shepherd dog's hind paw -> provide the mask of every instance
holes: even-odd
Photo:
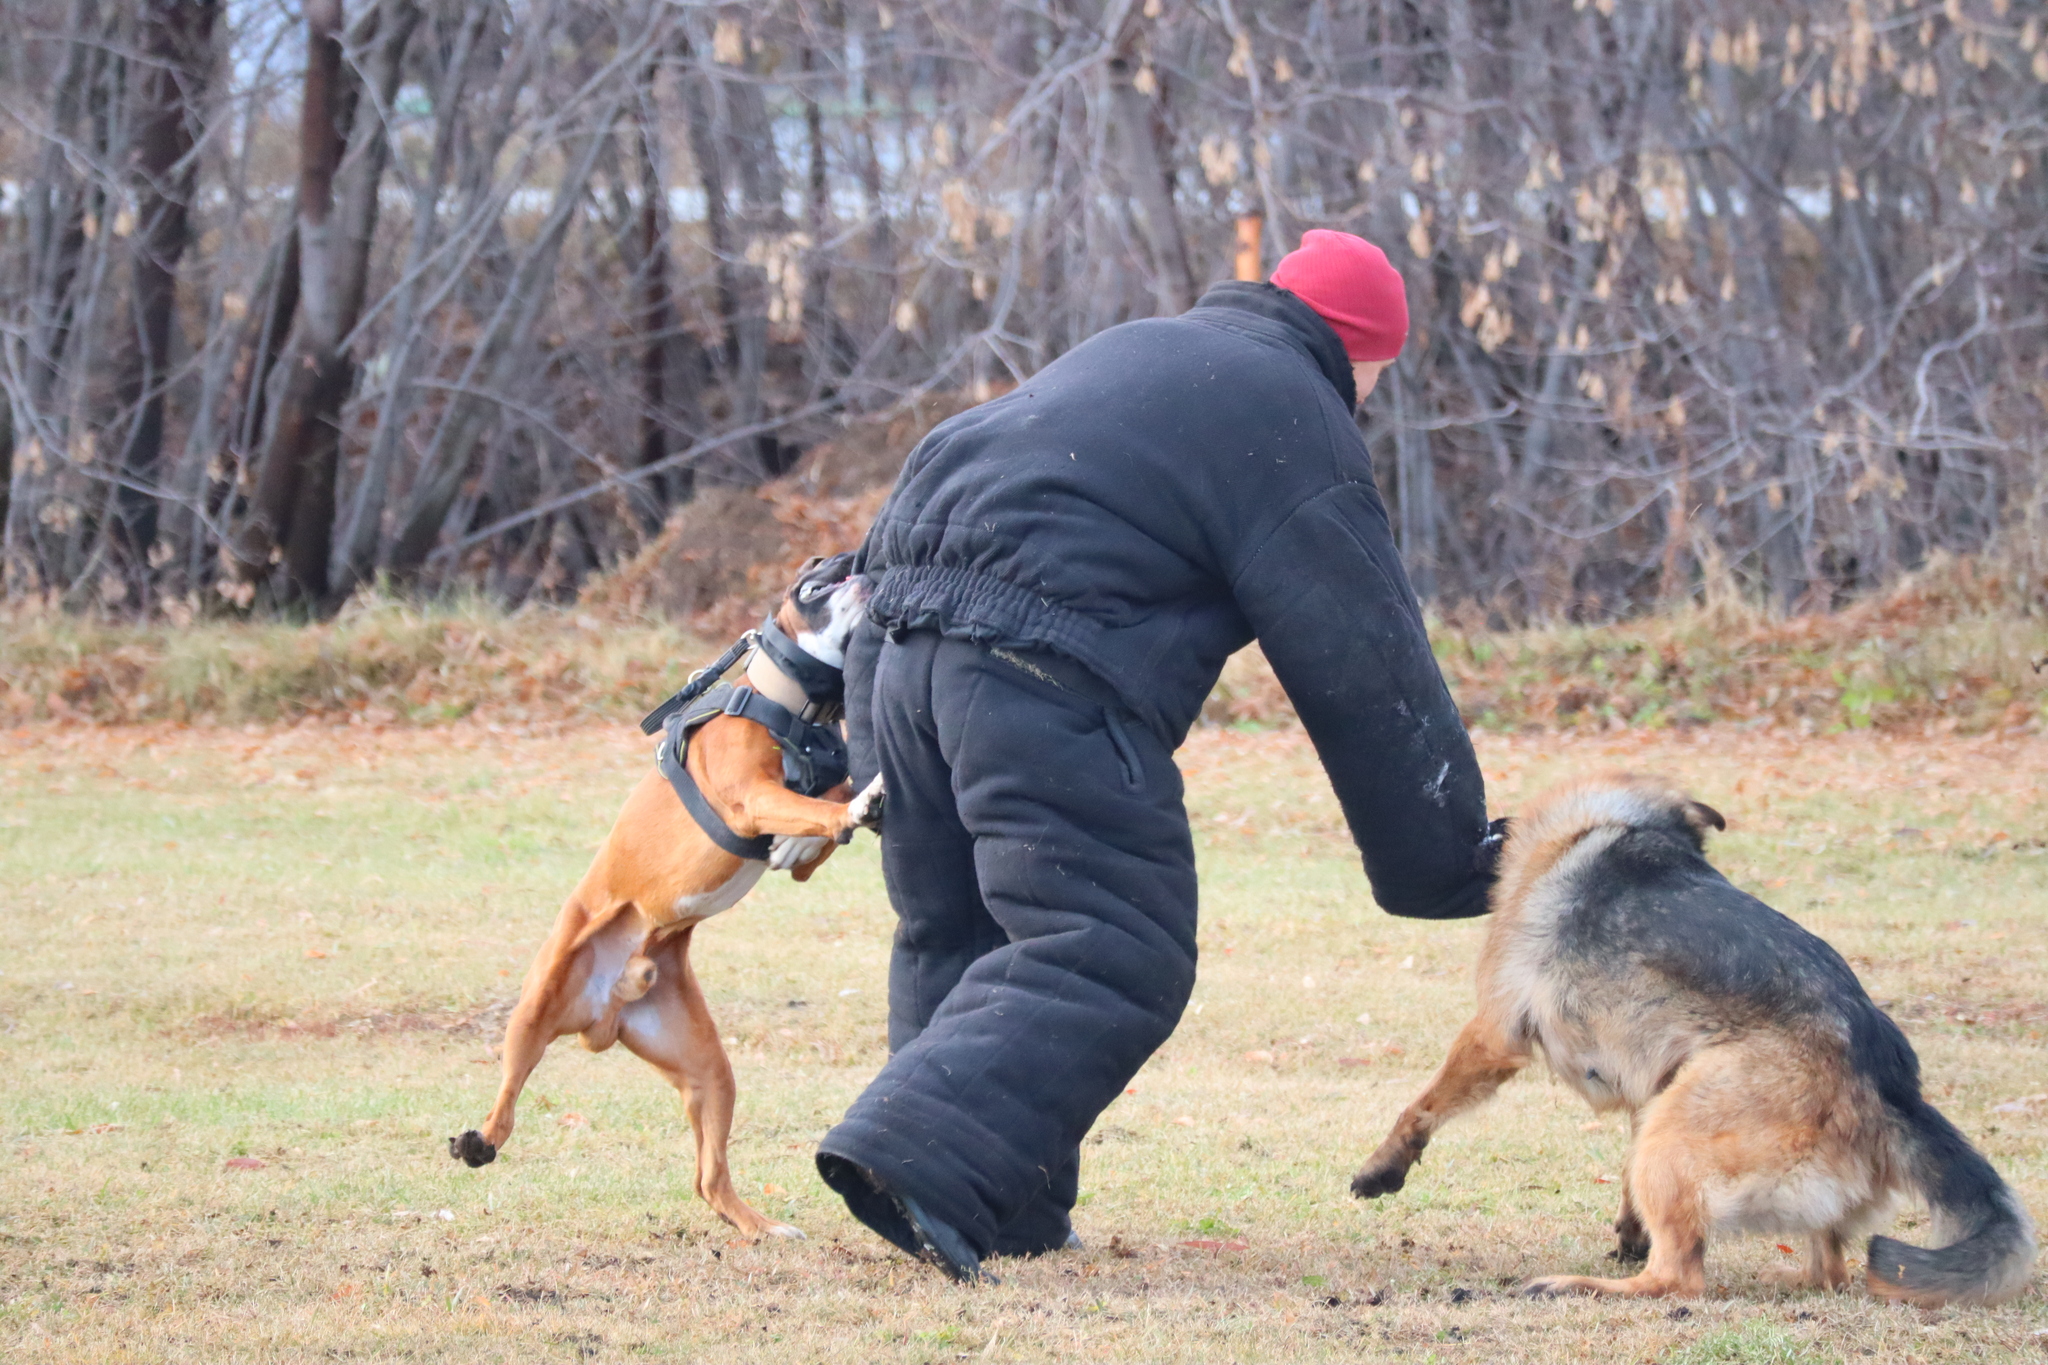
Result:
[[[1650,1251],[1650,1244],[1647,1237],[1632,1239],[1624,1234],[1618,1242],[1616,1249],[1608,1254],[1609,1259],[1624,1263],[1638,1263],[1647,1261]]]

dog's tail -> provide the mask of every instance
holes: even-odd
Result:
[[[1948,1303],[1991,1304],[2009,1299],[2026,1287],[2036,1252],[2035,1228],[2019,1198],[1957,1128],[1917,1094],[1886,1099],[1909,1181],[1922,1193],[1934,1215],[1935,1236],[1947,1244],[1931,1249],[1912,1246],[1884,1236],[1872,1237],[1868,1247],[1867,1284],[1875,1295],[1931,1306]]]

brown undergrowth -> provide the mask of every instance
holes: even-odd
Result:
[[[636,557],[592,584],[576,607],[504,611],[473,599],[424,604],[364,594],[332,621],[309,624],[216,621],[135,624],[19,609],[0,624],[0,724],[33,720],[275,722],[312,716],[433,725],[473,714],[514,724],[637,718],[752,623],[807,556],[855,547],[886,493],[880,487],[840,493],[831,482],[791,480],[758,490],[714,489],[687,507]],[[1431,623],[1439,662],[1468,723],[1489,730],[1688,726],[1713,722],[1784,723],[1819,732],[1873,728],[1977,732],[2048,726],[2048,557],[2037,551],[1979,560],[1939,557],[1891,590],[1832,613],[1784,616],[1752,606],[1731,590],[1663,614],[1598,625],[1555,624],[1502,632],[1456,618]],[[1256,647],[1233,658],[1203,712],[1211,724],[1292,725],[1293,710]]]
[[[1664,727],[1735,721],[1788,724],[1811,730],[1923,728],[1974,733],[2001,728],[2041,729],[2048,720],[2048,572],[2026,555],[1990,561],[1940,557],[1892,590],[1833,613],[1785,616],[1755,608],[1730,591],[1668,613],[1602,625],[1549,625],[1504,633],[1440,621],[1432,630],[1439,661],[1467,722],[1485,729]],[[1265,722],[1290,715],[1278,683],[1254,650],[1234,658],[1204,713],[1213,722]]]

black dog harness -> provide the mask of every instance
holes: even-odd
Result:
[[[769,856],[774,836],[742,837],[732,830],[709,803],[687,767],[688,744],[695,731],[717,716],[734,715],[761,725],[775,739],[782,752],[784,786],[806,796],[816,797],[846,781],[850,768],[846,745],[835,724],[843,699],[843,674],[804,651],[770,620],[737,641],[714,664],[694,675],[685,687],[642,720],[643,733],[665,735],[657,751],[657,765],[701,830],[724,850],[743,859],[764,860]],[[810,704],[801,716],[748,685],[719,681],[750,648],[758,648],[768,661],[802,688]]]

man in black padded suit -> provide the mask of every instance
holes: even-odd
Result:
[[[885,775],[884,873],[899,920],[890,979],[890,1061],[819,1147],[820,1174],[881,1237],[967,1281],[988,1255],[1034,1254],[1070,1245],[1081,1137],[1177,1024],[1195,979],[1197,885],[1175,753],[1230,654],[1257,637],[1332,779],[1378,904],[1397,915],[1445,918],[1483,914],[1494,849],[1475,755],[1437,668],[1352,413],[1408,330],[1402,281],[1377,248],[1349,234],[1312,231],[1266,283],[1219,284],[1184,315],[1110,327],[1008,394],[940,424],[910,455],[858,558],[878,584],[845,666],[855,785]]]

